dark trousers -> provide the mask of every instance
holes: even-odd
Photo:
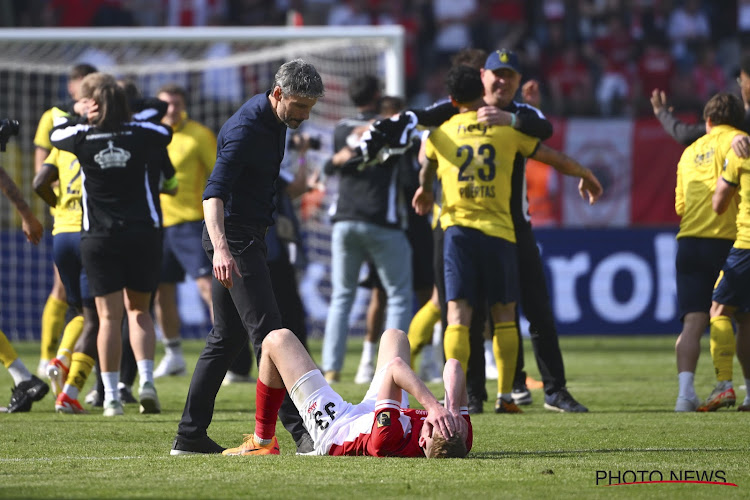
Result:
[[[484,355],[484,333],[485,321],[488,316],[486,301],[479,292],[477,303],[473,305],[473,310],[470,328],[470,356],[467,368],[467,391],[470,398],[477,398],[483,401],[487,401]],[[438,298],[440,306],[443,332],[447,326],[447,306],[445,296],[444,260],[443,255],[444,233],[439,224],[433,232],[434,250],[433,258],[435,283],[438,293]]]
[[[521,302],[521,308],[530,323],[529,331],[536,360],[543,381],[545,394],[551,394],[566,386],[565,371],[547,285],[539,250],[530,224],[516,228],[516,233],[519,263]],[[523,348],[520,343],[515,380],[517,384],[525,381]]]
[[[280,314],[274,297],[268,267],[266,263],[266,249],[264,239],[264,229],[238,231],[231,227],[225,227],[230,250],[238,266],[241,277],[233,276],[233,286],[230,290],[222,286],[214,277],[212,281],[212,294],[214,314],[214,327],[207,336],[206,345],[199,357],[191,382],[182,418],[178,427],[178,434],[188,438],[196,438],[205,436],[212,419],[216,396],[227,371],[249,336],[258,361],[260,360],[262,341],[269,332],[282,327]],[[298,444],[307,432],[293,403],[287,394],[279,414],[280,420]],[[204,226],[203,245],[209,258],[213,261],[213,248]]]
[[[281,316],[283,327],[291,330],[307,350],[307,329],[305,320],[306,314],[299,293],[295,267],[284,258],[274,261],[267,261],[269,269],[274,293]],[[246,344],[235,359],[230,368],[232,372],[242,375],[249,375],[251,371],[252,354]]]

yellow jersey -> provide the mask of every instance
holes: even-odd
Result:
[[[54,148],[51,143],[50,138],[50,134],[55,124],[54,122],[56,118],[63,116],[69,116],[68,113],[57,107],[53,107],[45,111],[40,119],[34,139],[34,145],[51,152]],[[60,196],[60,190],[59,185],[54,185],[52,188],[56,195]],[[50,214],[54,217],[56,216],[55,207],[50,207]]]
[[[206,183],[215,163],[217,143],[216,138],[212,131],[199,123],[186,118],[175,126],[171,142],[167,147],[168,154],[175,170],[178,183],[178,193],[173,196],[162,194],[160,198],[163,216],[163,223],[165,227],[187,222],[199,221],[203,219],[202,196]]]
[[[454,116],[430,134],[424,151],[428,159],[438,162],[437,174],[442,186],[442,197],[440,223],[443,230],[455,225],[477,229],[490,236],[502,238],[515,243],[515,231],[510,211],[511,183],[515,157],[518,152],[525,157],[534,155],[540,140],[521,133],[509,126],[493,126],[477,122],[476,111],[468,111]]]
[[[738,163],[739,159],[731,152],[731,141],[740,131],[728,125],[719,125],[712,128],[710,132],[697,140],[685,149],[678,164],[675,194],[675,211],[681,217],[680,228],[676,238],[687,237],[713,238],[734,240],[737,232],[735,223],[738,207],[738,199],[733,200],[724,214],[719,215],[712,209],[712,198],[719,178],[726,162]]]
[[[45,149],[51,151],[53,147],[50,141],[50,134],[54,126],[54,112],[55,108],[51,108],[44,112],[40,119],[34,139],[34,145]]]
[[[734,245],[735,248],[744,249],[750,249],[750,160],[745,160],[738,158],[735,154],[730,148],[722,175],[723,179],[732,184],[739,187],[739,205],[737,209],[736,220],[736,239]],[[734,208],[734,199],[731,205]]]
[[[82,187],[82,181],[79,161],[74,154],[53,147],[44,164],[58,169],[59,189],[54,215],[53,235],[60,233],[81,232],[82,216],[81,195]]]

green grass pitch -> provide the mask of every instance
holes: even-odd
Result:
[[[591,410],[588,414],[555,414],[544,409],[542,390],[532,391],[534,402],[520,415],[494,415],[492,402],[485,403],[485,413],[473,416],[474,448],[466,460],[380,459],[365,457],[298,457],[289,434],[278,425],[281,457],[169,456],[169,451],[184,404],[189,377],[175,377],[156,381],[163,411],[160,415],[139,416],[136,406],[127,405],[125,417],[103,418],[99,408],[88,415],[55,415],[53,397],[49,394],[26,414],[0,414],[0,498],[213,498],[326,498],[458,498],[468,500],[491,498],[750,498],[750,414],[726,408],[710,414],[676,414],[672,412],[677,390],[672,336],[631,336],[627,337],[563,337],[561,341],[571,393]],[[255,385],[241,384],[221,388],[209,435],[223,446],[236,446],[253,428]],[[361,347],[361,339],[351,338],[342,382],[335,387],[348,400],[357,401],[365,390],[352,382]],[[738,487],[695,483],[662,483],[610,486],[596,475],[621,473],[625,482],[661,479],[677,477],[734,483]],[[699,396],[706,397],[714,385],[713,368],[705,345],[695,382]],[[30,369],[36,368],[39,350],[37,343],[16,343],[15,347]],[[185,347],[189,367],[193,367],[204,342],[187,341]],[[741,370],[735,361],[734,380],[739,404],[746,395]],[[525,341],[527,368],[532,377],[538,378],[529,342]],[[13,385],[6,370],[0,370],[0,388]],[[312,353],[319,359],[320,341],[311,342]],[[1,405],[5,405],[11,393],[5,388]],[[490,381],[487,392],[496,393],[495,381]],[[439,386],[429,385],[439,395]]]

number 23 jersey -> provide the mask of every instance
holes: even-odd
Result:
[[[540,140],[521,133],[509,126],[494,126],[477,122],[476,110],[455,115],[430,134],[425,147],[425,155],[431,160],[438,162],[437,175],[442,185],[442,212],[439,220],[443,229],[455,225],[477,229],[490,236],[502,238],[515,243],[515,232],[510,210],[511,190],[511,179],[515,157],[518,152],[525,157],[533,156]]]

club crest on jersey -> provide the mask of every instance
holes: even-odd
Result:
[[[114,147],[113,141],[109,140],[108,143],[108,148],[102,150],[94,156],[94,160],[99,164],[100,168],[104,169],[113,168],[124,168],[131,156],[130,152],[122,148]]]
[[[377,426],[378,428],[388,426],[390,426],[391,422],[391,417],[389,412],[383,412],[378,414],[377,421]]]

